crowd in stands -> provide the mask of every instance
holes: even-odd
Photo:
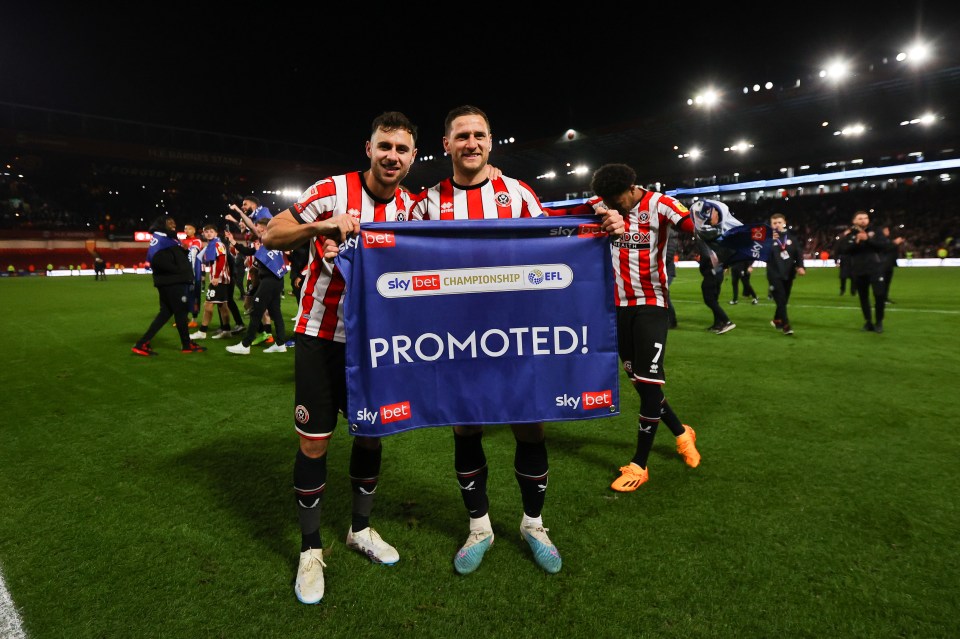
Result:
[[[746,223],[766,221],[775,211],[785,214],[796,234],[805,240],[804,255],[807,259],[817,259],[825,252],[831,257],[838,236],[849,226],[853,212],[860,209],[871,211],[871,217],[878,226],[890,225],[894,236],[906,238],[901,255],[921,258],[939,256],[938,250],[946,249],[950,257],[960,255],[958,235],[953,225],[960,207],[960,185],[956,181],[931,180],[890,183],[881,188],[858,185],[842,192],[804,195],[787,198],[761,198],[755,201],[724,200],[739,219]],[[152,219],[157,213],[157,201],[162,199],[167,212],[200,225],[204,220],[201,211],[221,211],[224,205],[221,184],[191,191],[157,190],[151,195],[129,185],[121,193],[86,180],[69,189],[60,184],[39,185],[13,175],[0,176],[0,234],[5,229],[95,231],[105,235],[145,229],[144,219]],[[691,259],[696,252],[692,242],[685,242],[680,249],[680,260]]]

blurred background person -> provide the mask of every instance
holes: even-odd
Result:
[[[742,262],[737,262],[730,265],[729,270],[731,278],[732,294],[732,298],[729,302],[730,306],[738,303],[738,289],[742,288],[742,292],[744,297],[752,298],[752,304],[757,305],[759,301],[756,293],[751,283],[752,266],[753,260]]]
[[[858,210],[853,217],[851,227],[845,231],[843,239],[843,251],[844,259],[850,258],[853,277],[853,281],[857,291],[863,316],[865,321],[861,330],[882,333],[886,295],[886,284],[883,273],[885,253],[890,242],[883,234],[870,225],[869,214],[864,210]],[[873,292],[873,309],[871,309],[870,292]]]
[[[194,285],[193,272],[187,252],[177,238],[175,218],[169,216],[160,216],[154,220],[149,229],[153,236],[147,254],[147,260],[150,264],[154,285],[158,292],[160,307],[159,311],[146,331],[131,349],[133,353],[142,356],[153,356],[157,354],[149,343],[172,316],[176,319],[176,326],[181,342],[181,352],[186,353],[202,352],[207,350],[192,341],[188,333],[187,318],[187,305],[189,297],[189,288]]]
[[[890,291],[894,272],[898,265],[897,260],[900,258],[901,248],[905,241],[903,237],[891,238],[891,228],[888,224],[882,227],[882,234],[890,241],[883,255],[883,274],[886,285],[886,304],[892,304],[896,303],[890,297]]]

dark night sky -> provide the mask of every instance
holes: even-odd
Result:
[[[0,101],[122,119],[272,139],[295,140],[344,152],[362,148],[371,118],[385,110],[403,110],[420,126],[420,154],[439,152],[443,117],[451,107],[470,102],[488,111],[496,137],[514,136],[520,141],[560,136],[569,127],[586,130],[653,115],[670,106],[683,107],[685,98],[709,81],[738,91],[744,84],[768,80],[781,84],[813,76],[829,54],[839,52],[875,63],[920,32],[946,52],[960,32],[960,2],[836,3],[832,9],[817,10],[817,3],[770,3],[772,14],[752,3],[720,3],[699,13],[690,2],[664,3],[677,8],[653,10],[640,3],[620,3],[620,9],[589,1],[575,16],[549,4],[543,15],[519,18],[505,9],[446,9],[442,15],[407,4],[395,5],[399,10],[345,8],[348,16],[334,17],[331,2],[306,11],[266,2],[257,13],[243,13],[247,5],[235,2],[228,11],[180,10],[171,5],[143,5],[115,14],[83,2],[70,9],[23,2],[3,12],[4,32],[0,40]]]

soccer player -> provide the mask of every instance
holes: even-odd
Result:
[[[231,247],[243,255],[254,256],[255,266],[258,270],[258,287],[254,295],[254,305],[247,333],[240,343],[226,348],[232,354],[249,355],[251,345],[261,330],[261,319],[267,310],[274,319],[272,323],[275,331],[273,344],[265,349],[264,353],[286,352],[286,339],[285,326],[280,307],[284,286],[284,277],[289,270],[283,252],[278,250],[269,250],[262,244],[261,239],[270,220],[262,218],[255,223],[253,230],[257,238],[255,242],[256,248],[237,244],[230,229],[225,230],[225,236]]]
[[[260,204],[259,199],[253,196],[245,196],[242,201],[242,207],[237,207],[236,204],[230,204],[229,207],[242,216],[246,214],[253,223],[262,219],[269,221],[273,216],[268,208]],[[252,229],[252,224],[248,222],[248,227]]]
[[[197,331],[189,336],[194,340],[206,338],[209,324],[212,319],[214,308],[217,309],[221,328],[212,337],[217,340],[230,334],[230,315],[226,304],[229,291],[227,282],[230,277],[227,261],[225,244],[218,237],[217,229],[213,224],[208,224],[203,227],[202,232],[206,245],[200,255],[201,261],[209,266],[207,290],[201,325]]]
[[[493,140],[489,121],[484,111],[469,105],[452,109],[445,119],[443,145],[452,162],[453,176],[422,192],[412,213],[414,220],[454,220],[538,217],[547,214],[535,193],[524,182],[501,175],[491,179],[488,172],[488,162]],[[548,480],[548,463],[544,423],[512,424],[512,429],[516,444],[514,462],[515,477],[519,485],[523,509],[520,532],[531,548],[536,563],[548,573],[557,573],[562,567],[561,557],[543,525],[542,514]],[[454,556],[454,567],[459,574],[467,574],[477,569],[494,539],[488,508],[487,484],[488,470],[482,443],[483,427],[479,425],[455,425],[454,430],[454,466],[463,501],[470,515],[469,532],[466,542]],[[619,215],[604,214],[603,230],[622,232],[623,222]]]
[[[793,281],[797,275],[805,275],[801,244],[796,242],[788,230],[785,216],[781,213],[774,213],[769,220],[772,228],[773,246],[766,270],[770,293],[776,305],[775,313],[771,324],[786,335],[794,335],[787,313],[787,306],[792,289]]]
[[[617,492],[632,492],[649,479],[648,459],[659,423],[663,421],[676,438],[676,449],[689,467],[698,467],[701,457],[695,445],[696,433],[690,426],[681,423],[664,396],[662,387],[665,382],[665,349],[668,332],[668,283],[665,260],[668,230],[671,226],[683,232],[693,233],[695,228],[689,211],[673,197],[637,186],[635,170],[624,164],[606,164],[593,174],[591,187],[595,194],[587,203],[599,211],[609,209],[618,211],[624,217],[626,230],[624,237],[642,238],[638,241],[615,238],[612,244],[612,253],[617,311],[618,350],[624,369],[640,398],[640,409],[637,442],[632,461],[619,469],[621,474],[610,487]]]
[[[324,596],[323,547],[320,530],[321,511],[327,479],[327,448],[340,414],[347,410],[345,355],[345,334],[343,312],[344,278],[334,263],[324,259],[322,238],[329,237],[339,242],[359,232],[361,222],[407,220],[414,196],[399,187],[416,156],[417,127],[401,112],[386,112],[374,119],[365,149],[371,165],[365,170],[321,179],[306,190],[292,207],[272,218],[261,240],[268,249],[286,251],[308,242],[310,249],[295,328],[295,427],[299,437],[299,448],[295,458],[293,478],[301,531],[301,552],[295,587],[296,597],[305,604],[317,604]],[[375,563],[391,565],[399,561],[399,553],[370,526],[369,521],[380,472],[382,447],[380,438],[354,436],[349,469],[353,495],[352,522],[345,543]]]
[[[719,303],[719,295],[724,276],[724,255],[717,255],[722,250],[713,242],[725,232],[743,224],[732,215],[725,203],[713,200],[699,200],[692,206],[692,213],[700,223],[695,225],[696,229],[697,245],[700,253],[699,270],[702,276],[701,289],[703,301],[713,314],[713,323],[707,330],[719,334],[728,332],[736,327]]]
[[[192,318],[189,324],[189,328],[196,328],[200,310],[200,297],[202,290],[202,286],[204,270],[201,262],[199,258],[199,254],[203,246],[203,241],[196,234],[196,227],[192,224],[185,224],[183,228],[186,236],[182,243],[183,247],[187,250],[194,273],[195,285],[191,291],[191,296],[188,302],[188,312]]]

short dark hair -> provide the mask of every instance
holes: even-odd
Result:
[[[249,195],[251,196],[245,196],[244,195],[243,200],[251,201],[252,202],[259,207],[260,205],[260,200],[255,196]]]
[[[636,173],[630,166],[620,163],[614,163],[601,166],[594,172],[591,183],[591,190],[602,199],[614,198],[624,193],[636,184]]]
[[[477,115],[483,118],[489,132],[491,128],[489,119],[485,112],[477,107],[470,105],[463,105],[450,110],[445,118],[444,127],[444,135],[447,135],[451,129],[453,120],[459,117],[470,115]]]
[[[772,220],[776,218],[778,218],[782,219],[786,222],[786,216],[782,213],[777,212],[779,213],[773,213],[770,218]]]
[[[149,226],[148,231],[152,233],[158,231],[167,231],[166,225],[168,220],[173,220],[172,216],[166,215],[161,215],[156,218],[153,221]]]
[[[388,132],[398,130],[404,130],[410,133],[413,139],[415,145],[418,133],[417,128],[406,115],[398,111],[388,111],[382,113],[373,120],[371,127],[371,138],[380,128]]]

